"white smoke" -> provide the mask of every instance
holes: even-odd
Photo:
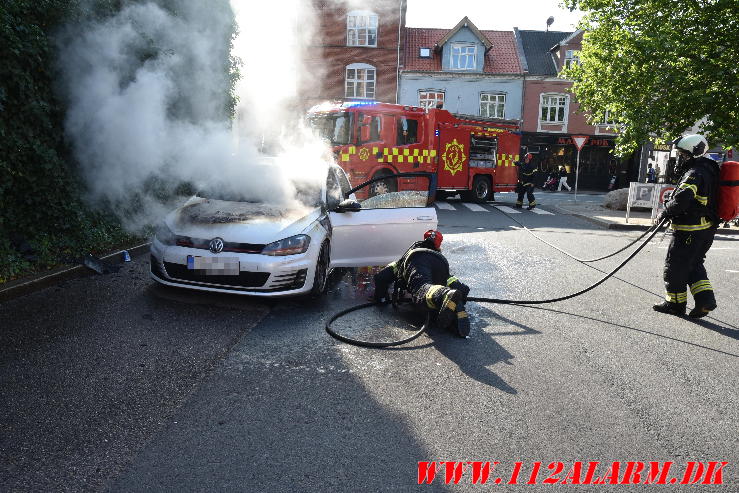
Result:
[[[247,0],[216,1],[186,0],[127,2],[119,12],[103,19],[81,21],[67,27],[59,36],[60,87],[68,103],[66,129],[93,201],[122,204],[137,195],[145,206],[138,217],[122,217],[131,228],[154,221],[170,204],[160,207],[157,191],[169,192],[182,182],[243,192],[266,201],[286,204],[295,193],[290,182],[258,171],[250,165],[259,162],[266,142],[270,152],[283,156],[282,163],[291,169],[285,174],[317,178],[326,161],[327,149],[302,124],[298,99],[317,81],[305,75],[321,73],[301,65],[313,35],[314,17],[306,0],[285,0],[255,3]],[[241,60],[236,128],[227,118],[227,71],[224,64],[228,57],[232,22],[237,21],[238,35],[233,41],[233,54]]]

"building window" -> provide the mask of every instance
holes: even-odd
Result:
[[[346,67],[346,87],[345,96],[348,98],[374,99],[375,95],[375,67],[365,64],[356,63]]]
[[[450,69],[456,70],[476,69],[476,55],[477,47],[475,44],[467,43],[453,43],[451,49]]]
[[[604,126],[608,127],[615,128],[619,125],[618,118],[609,111],[611,110],[606,110],[604,116],[603,120],[599,124],[600,126]]]
[[[443,107],[444,99],[444,92],[436,91],[419,91],[419,106],[427,109],[432,108]]]
[[[567,115],[568,99],[566,95],[558,94],[542,94],[540,102],[540,119],[542,123],[564,123]]]
[[[425,47],[420,47],[419,50],[419,57],[424,58],[431,58],[432,56],[431,52],[431,48]]]
[[[496,94],[482,93],[480,96],[480,116],[495,118],[505,118],[505,101],[506,97],[505,94]]]
[[[575,66],[580,64],[578,53],[578,51],[574,50],[566,50],[566,52],[564,64],[565,68],[570,68],[571,66]]]
[[[347,18],[347,46],[358,46],[377,47],[378,16],[372,12],[360,11],[353,11],[348,13]]]

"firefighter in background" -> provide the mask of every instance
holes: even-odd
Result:
[[[389,298],[388,289],[394,281],[397,287],[409,291],[415,305],[435,314],[436,322],[439,327],[455,330],[462,337],[467,337],[471,329],[464,305],[470,288],[450,274],[448,260],[440,253],[443,236],[440,231],[430,230],[424,234],[424,239],[413,244],[398,261],[391,263],[374,276],[375,289],[374,300],[386,303]]]
[[[688,135],[677,139],[673,144],[680,154],[675,171],[683,173],[673,194],[657,220],[671,219],[673,231],[664,266],[664,278],[666,289],[665,301],[652,307],[659,312],[681,316],[685,314],[687,302],[687,287],[695,300],[695,306],[688,316],[692,318],[702,318],[717,307],[713,288],[708,278],[704,263],[705,256],[712,244],[719,222],[717,206],[719,179],[719,166],[715,161],[703,157],[709,148],[706,139],[699,135]]]
[[[518,196],[516,203],[516,208],[521,208],[523,204],[523,199],[525,193],[529,203],[528,210],[535,208],[536,204],[535,198],[533,193],[534,187],[534,182],[536,177],[537,167],[533,162],[533,156],[531,153],[527,153],[524,158],[524,161],[517,163],[518,169],[518,182],[517,186]]]

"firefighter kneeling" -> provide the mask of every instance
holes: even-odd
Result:
[[[437,326],[454,330],[462,337],[468,337],[470,330],[470,324],[464,307],[469,291],[469,287],[450,275],[448,260],[440,253],[443,237],[440,231],[430,230],[424,234],[424,240],[415,242],[398,261],[391,263],[374,276],[375,288],[375,300],[380,301],[388,301],[388,288],[394,282],[399,287],[409,292],[416,306],[422,307],[436,315]]]

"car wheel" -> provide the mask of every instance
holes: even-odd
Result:
[[[485,202],[491,199],[492,195],[492,190],[490,178],[486,176],[475,176],[473,180],[472,190],[468,194],[469,199],[474,202],[479,203]]]
[[[397,191],[397,182],[395,178],[387,178],[387,179],[375,182],[370,187],[370,197]],[[384,175],[376,175],[375,178],[380,177]]]
[[[329,244],[328,242],[324,242],[321,247],[317,261],[314,277],[313,285],[309,294],[313,297],[320,297],[325,292],[328,276],[328,269],[330,261],[330,255]]]

